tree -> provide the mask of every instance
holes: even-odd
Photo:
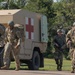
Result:
[[[72,24],[75,18],[74,11],[75,13],[74,9],[75,9],[74,5],[75,6],[73,2],[72,3],[60,2],[58,3],[54,3],[54,5],[53,6],[57,14],[55,23],[53,24],[57,24],[56,25],[60,23],[61,25],[62,23],[64,27],[69,25],[73,25]]]
[[[27,0],[0,0],[0,3],[1,1],[3,5],[2,6],[3,9],[19,9],[24,8],[25,4],[29,1]],[[6,5],[7,3],[7,7]]]

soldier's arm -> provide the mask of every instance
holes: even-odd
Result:
[[[53,43],[54,47],[59,47],[57,40],[57,39],[56,35],[53,39]]]
[[[18,39],[17,46],[19,46],[21,42],[21,35],[19,31],[17,31],[16,34]]]
[[[6,28],[4,36],[5,38],[4,39],[4,43],[7,43],[8,40],[7,37],[8,28]]]
[[[67,33],[66,37],[66,41],[67,43],[70,39],[71,42],[71,30]]]
[[[71,45],[71,30],[67,33],[66,38],[66,44],[69,49]]]

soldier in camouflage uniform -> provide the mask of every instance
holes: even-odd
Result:
[[[21,35],[20,37],[20,32],[14,27],[14,23],[15,22],[12,21],[8,22],[9,27],[6,29],[5,34],[5,44],[4,57],[4,66],[0,68],[3,69],[9,69],[10,63],[10,54],[12,53],[15,60],[16,68],[15,70],[19,70],[20,68],[19,54],[20,49],[20,45],[21,39],[20,40]]]
[[[57,30],[57,35],[54,37],[53,42],[55,50],[54,55],[55,61],[57,65],[57,70],[60,71],[62,70],[63,58],[63,46],[65,45],[66,39],[65,41],[65,37],[62,33],[62,30],[60,29]]]
[[[72,29],[68,31],[67,35],[66,36],[67,47],[69,47],[70,51],[69,50],[70,57],[72,61],[72,69],[71,73],[74,73],[75,67],[75,23],[74,21]]]
[[[1,23],[0,25],[0,67],[3,66],[3,55],[4,43],[4,38],[5,28]]]
[[[3,24],[0,24],[0,42],[4,40],[4,38],[5,28]]]

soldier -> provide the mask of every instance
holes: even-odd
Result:
[[[71,73],[74,73],[75,67],[75,22],[74,22],[72,27],[71,30],[69,30],[66,36],[66,39],[67,47],[69,47],[70,51],[69,50],[70,57],[72,61],[72,69]]]
[[[4,38],[5,28],[1,23],[0,26],[0,69],[2,65],[3,67],[3,56],[4,44]]]
[[[15,22],[12,21],[8,22],[9,27],[7,29],[6,27],[5,36],[5,46],[4,50],[5,48],[4,53],[4,66],[0,68],[3,69],[9,69],[10,63],[10,53],[12,53],[15,60],[16,68],[15,70],[18,71],[20,68],[19,53],[20,49],[20,43],[21,41],[20,36],[21,38],[20,33],[17,29],[17,28],[14,27],[14,23]]]
[[[1,45],[1,43],[4,39],[5,28],[1,23],[0,26],[0,44],[1,48],[3,46],[3,43],[2,46]]]
[[[64,46],[66,41],[64,35],[62,33],[61,29],[58,29],[57,31],[57,35],[54,37],[53,42],[55,50],[54,55],[55,61],[57,65],[57,70],[60,71],[62,70],[63,58],[63,46]]]
[[[1,23],[0,26],[0,48],[3,48],[4,46],[4,38],[5,28]]]

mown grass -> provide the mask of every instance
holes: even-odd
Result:
[[[45,58],[44,61],[44,68],[40,68],[39,70],[54,70],[52,71],[56,70],[56,65],[54,59],[49,59]],[[71,69],[71,61],[69,60],[65,60],[64,58],[63,63],[63,65],[62,70],[66,71],[70,71]],[[15,67],[15,63],[13,61],[10,66],[11,69],[14,69]],[[21,69],[24,70],[28,69],[28,67],[26,66],[21,66]]]
[[[42,70],[56,70],[56,64],[54,59],[45,59],[44,62],[45,60],[45,64],[44,68],[39,68]],[[67,71],[71,70],[71,61],[69,60],[65,60],[64,58],[63,63],[63,65],[62,70]]]

